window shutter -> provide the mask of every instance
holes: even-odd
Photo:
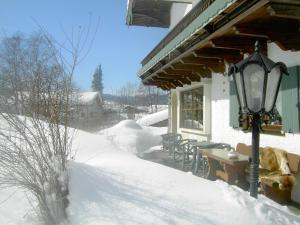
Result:
[[[230,121],[230,126],[234,128],[238,128],[239,126],[239,106],[238,102],[236,89],[235,86],[234,81],[230,81],[229,86],[229,93],[230,111],[230,116],[229,123]]]
[[[288,68],[289,76],[284,75],[281,83],[282,103],[282,117],[283,129],[285,132],[294,133],[299,133],[300,131],[299,108],[299,82],[300,70],[299,66],[295,66],[295,67]]]

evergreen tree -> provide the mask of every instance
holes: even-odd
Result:
[[[92,86],[92,90],[95,91],[99,92],[102,96],[103,92],[103,87],[102,76],[102,72],[101,65],[98,65],[93,75]]]

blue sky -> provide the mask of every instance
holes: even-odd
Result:
[[[92,19],[92,29],[95,30],[96,24],[99,16],[100,22],[92,48],[85,60],[79,65],[75,74],[75,83],[83,90],[88,90],[91,85],[92,75],[98,63],[102,65],[103,74],[104,92],[108,93],[129,82],[139,82],[137,75],[137,71],[141,67],[140,62],[147,53],[152,50],[162,37],[166,35],[167,29],[138,27],[129,27],[125,24],[126,14],[127,0],[1,0],[0,15],[0,37],[8,36],[20,32],[26,35],[39,30],[39,25],[43,27],[56,39],[61,42],[65,40],[64,31],[70,35],[73,30],[77,31],[79,26],[87,29],[89,22],[90,14]]]

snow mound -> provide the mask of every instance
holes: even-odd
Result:
[[[166,128],[145,127],[138,124],[133,120],[125,120],[108,129],[98,132],[99,135],[105,135],[107,139],[111,141],[117,148],[121,150],[135,155],[139,155],[146,151],[150,148],[157,145],[161,145],[161,137],[160,135],[166,132]]]
[[[132,120],[124,120],[118,123],[118,124],[114,126],[114,130],[115,129],[130,128],[131,129],[141,130],[142,128],[141,126],[134,121]]]
[[[157,123],[168,119],[168,109],[166,109],[149,115],[147,115],[142,118],[138,120],[137,121],[138,124],[145,126],[150,126]]]
[[[101,98],[99,92],[81,92],[83,93],[78,93],[78,99],[80,103],[85,104],[93,104],[93,100],[94,102],[98,97],[101,101]]]

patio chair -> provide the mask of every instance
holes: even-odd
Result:
[[[187,165],[192,165],[193,159],[193,147],[192,143],[197,142],[197,140],[191,139],[182,139],[176,142],[175,143],[173,151],[172,156],[175,161],[177,161],[181,162],[181,169],[184,171]]]
[[[169,140],[172,134],[173,133],[168,133],[161,135],[162,139],[162,150],[164,151],[168,151],[169,147]]]
[[[175,150],[180,142],[182,142],[183,139],[182,138],[181,134],[174,134],[169,140],[169,147],[168,152],[170,156],[173,156]]]
[[[182,139],[181,134],[173,133],[169,133],[161,135],[162,139],[162,150],[164,151],[168,151],[170,156],[172,153],[174,148],[175,142],[177,142]]]
[[[193,159],[193,153],[194,155],[193,148],[193,143],[197,142],[197,140],[192,139],[188,139],[188,140],[180,145],[180,150],[182,154],[182,170],[185,170],[186,168],[186,166],[190,166],[192,169]]]

